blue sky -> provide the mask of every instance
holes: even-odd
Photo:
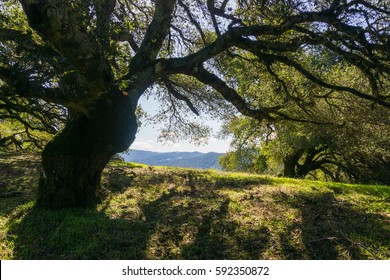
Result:
[[[221,123],[217,121],[207,121],[207,120],[203,122],[210,126],[213,130],[213,134],[206,145],[195,145],[186,141],[181,141],[177,143],[163,143],[158,141],[159,129],[159,125],[155,125],[144,123],[141,127],[138,133],[134,142],[129,149],[134,149],[152,151],[162,152],[185,151],[214,152],[225,153],[229,148],[229,140],[221,140],[216,138],[215,136],[218,132],[221,125]],[[159,105],[158,102],[152,99],[146,100],[145,98],[141,97],[140,103],[142,107],[148,114],[153,115],[156,111]]]

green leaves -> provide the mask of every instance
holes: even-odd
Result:
[[[135,23],[132,21],[126,21],[125,23],[124,21],[124,26],[130,30],[131,31],[135,30]]]
[[[128,88],[128,81],[124,80],[121,80],[119,83],[119,89],[123,91],[126,91]]]
[[[233,59],[229,63],[230,67],[223,68],[227,77],[236,83],[240,93],[253,103],[264,107],[283,103],[283,108],[273,114],[277,115],[273,121],[258,123],[244,117],[232,117],[224,126],[224,133],[233,136],[232,149],[223,159],[221,163],[226,170],[235,170],[276,174],[284,173],[285,176],[302,177],[341,181],[388,183],[389,179],[385,171],[389,166],[390,148],[383,140],[384,135],[388,138],[390,134],[388,122],[388,109],[378,106],[370,107],[369,102],[356,98],[342,91],[325,89],[314,82],[306,79],[304,75],[292,67],[276,62],[264,68],[254,60],[236,63]],[[362,72],[352,65],[344,61],[336,54],[322,48],[312,48],[294,54],[294,58],[306,69],[330,84],[353,88],[363,92],[370,92],[369,82]],[[385,82],[382,86],[385,90],[389,85]]]

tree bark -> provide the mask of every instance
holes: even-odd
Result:
[[[285,177],[292,178],[296,178],[297,174],[297,167],[299,163],[298,162],[301,157],[303,153],[303,151],[301,148],[300,150],[294,151],[294,152],[290,154],[285,156],[283,160],[284,167],[283,170],[283,176]]]
[[[118,92],[114,92],[110,97],[99,101],[92,107],[88,116],[79,113],[71,115],[64,129],[48,143],[42,153],[42,172],[39,184],[37,205],[41,207],[52,208],[95,206],[99,199],[98,190],[100,185],[101,173],[105,166],[113,155],[128,148],[135,138],[137,127],[135,112],[137,99],[132,101],[129,96],[125,96]]]
[[[283,177],[294,178],[295,178],[296,174],[295,168],[296,166],[296,161],[292,159],[288,158],[285,158],[283,161],[284,166],[283,171]]]

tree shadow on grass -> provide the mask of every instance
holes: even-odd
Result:
[[[153,218],[128,220],[120,218],[112,219],[104,213],[94,209],[76,208],[60,210],[51,210],[34,207],[17,210],[10,219],[9,224],[8,241],[14,242],[13,259],[143,259],[147,258],[146,249],[150,236],[154,231],[159,219]],[[152,209],[158,209],[159,205],[170,199],[170,194],[159,198],[145,206],[145,210]]]
[[[29,201],[35,199],[37,192],[37,186],[39,178],[40,168],[40,164],[38,155],[16,153],[0,153],[1,160],[0,161],[0,216],[6,216],[19,206],[24,204]]]
[[[212,192],[207,194],[200,192],[179,192],[174,189],[148,202],[140,202],[141,213],[138,217],[128,218],[125,213],[117,218],[111,218],[103,212],[92,209],[80,209],[52,210],[40,209],[30,205],[21,207],[14,211],[8,221],[7,243],[14,243],[13,254],[13,259],[252,259],[257,259],[266,247],[269,235],[266,229],[259,227],[244,230],[238,224],[227,217],[230,200],[224,196],[219,196]]]
[[[101,182],[103,189],[106,189],[113,193],[117,192],[121,192],[129,187],[131,187],[133,179],[137,176],[136,173],[131,170],[131,168],[120,166],[107,166],[104,171],[103,174]]]
[[[34,207],[33,199],[28,195],[8,206],[9,198],[1,199],[0,212],[7,213],[1,237],[2,242],[13,255],[6,255],[16,259],[257,259],[266,257],[285,259],[390,259],[390,225],[387,216],[365,212],[355,205],[343,202],[335,197],[336,191],[305,193],[293,192],[285,194],[274,188],[258,188],[258,184],[274,185],[268,179],[246,178],[225,177],[203,171],[191,171],[145,168],[131,174],[128,169],[121,167],[108,171],[107,186],[112,195],[96,209],[45,210]],[[263,195],[271,195],[270,199],[262,199]],[[251,207],[249,212],[244,211],[244,206]]]
[[[203,216],[198,226],[195,238],[193,242],[183,247],[182,252],[182,256],[186,259],[258,259],[263,251],[265,251],[269,241],[269,233],[267,228],[259,226],[250,229],[243,226],[228,217],[228,210],[230,199],[225,199],[220,203],[219,208],[213,211],[209,211],[207,215]]]
[[[388,218],[383,215],[372,213],[367,213],[353,205],[336,199],[333,192],[326,192],[319,194],[312,194],[308,195],[302,194],[284,200],[284,203],[299,210],[301,214],[301,221],[288,227],[285,232],[281,236],[284,254],[286,258],[299,259],[318,259],[322,260],[327,259],[390,259],[390,224]],[[301,232],[301,236],[304,247],[304,250],[298,250],[295,246],[291,246],[290,242],[294,238],[290,235],[295,231]]]

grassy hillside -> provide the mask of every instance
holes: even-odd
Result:
[[[7,259],[390,259],[390,186],[349,185],[257,176],[252,175],[162,167],[152,167],[116,162],[106,168],[103,179],[105,198],[96,209],[72,209],[55,211],[38,209],[33,205],[38,177],[39,161],[34,157],[0,155],[0,259]]]

